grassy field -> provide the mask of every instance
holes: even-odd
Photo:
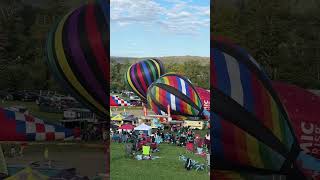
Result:
[[[152,160],[153,161],[147,160],[140,161],[126,158],[125,155],[124,144],[111,143],[111,158],[110,162],[111,166],[111,179],[116,180],[124,180],[128,179],[143,180],[150,180],[148,179],[157,180],[169,179],[172,180],[209,180],[208,170],[198,172],[194,170],[188,171],[184,168],[184,162],[180,161],[178,156],[182,154],[200,162],[206,164],[206,159],[196,155],[190,153],[186,153],[185,148],[179,147],[173,145],[167,144],[161,144],[159,148],[161,152],[154,153],[153,156],[160,156],[160,159]]]
[[[0,107],[20,106],[26,106],[29,111],[29,113],[36,117],[43,119],[48,121],[55,122],[58,120],[60,120],[63,118],[63,114],[61,113],[53,113],[41,112],[39,109],[38,105],[34,102],[30,102],[14,101],[0,101]]]

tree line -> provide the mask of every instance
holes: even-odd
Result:
[[[249,51],[252,56],[262,65],[272,79],[287,82],[306,88],[320,89],[320,7],[320,3],[315,1],[287,0],[238,0],[237,3],[227,3],[221,0],[216,0],[211,7],[211,31],[213,36],[223,36],[232,40]]]
[[[70,1],[62,0],[58,1],[54,0],[46,0],[45,6],[33,6],[21,0],[5,0],[0,2],[1,7],[0,12],[0,89],[11,89],[15,90],[36,89],[64,91],[56,81],[51,73],[45,60],[46,51],[45,46],[48,33],[53,24],[71,9],[78,6],[84,0],[76,0]],[[185,74],[198,85],[208,88],[208,74],[209,70],[208,66],[204,67],[203,63],[206,59],[207,63],[209,58],[186,56],[184,57],[164,57],[163,60],[168,70],[183,74]],[[124,72],[129,68],[129,63],[123,64],[119,64],[111,62],[111,75],[112,79],[110,84],[111,88],[118,90],[127,88],[124,82]],[[127,58],[126,62],[131,62],[132,58]],[[193,71],[198,71],[201,73],[197,75]],[[193,61],[195,61],[193,65],[189,65]],[[181,62],[185,63],[180,66]],[[206,73],[201,74],[202,71]],[[139,60],[137,57],[135,60]],[[178,64],[173,62],[179,62]]]
[[[1,7],[0,10],[0,89],[12,89],[16,90],[29,89],[39,89],[63,91],[59,84],[54,79],[45,61],[45,44],[48,33],[53,24],[73,7],[77,7],[83,0],[74,0],[66,6],[66,0],[62,0],[58,1],[54,0],[46,0],[46,2],[41,5],[36,5],[25,3],[28,1],[18,0],[4,0],[0,2]]]
[[[203,87],[201,88],[209,89],[210,87],[209,80],[210,82],[210,73],[209,58],[198,58],[191,59],[187,61],[180,61],[177,59],[184,59],[184,55],[180,57],[175,57],[174,59],[175,61],[171,60],[167,57],[164,58],[167,59],[163,61],[167,73],[168,72],[173,72],[184,76],[191,80],[192,83],[196,86]],[[125,90],[130,90],[128,85],[124,78],[125,74],[132,63],[137,62],[128,60],[120,62],[115,59],[117,58],[111,58],[111,76],[110,89],[118,91]],[[202,59],[207,59],[203,61]],[[141,58],[141,60],[145,58]]]

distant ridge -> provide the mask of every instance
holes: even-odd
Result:
[[[162,60],[163,63],[183,63],[191,61],[195,61],[200,63],[203,64],[209,64],[210,60],[210,58],[209,57],[193,56],[174,56],[156,57],[123,57],[111,56],[111,61],[114,61],[121,64],[126,63],[132,63],[145,59],[152,58],[156,58]]]

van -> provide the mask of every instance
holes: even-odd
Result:
[[[197,129],[201,130],[204,129],[204,125],[205,126],[203,121],[199,121],[185,120],[183,124],[183,127],[190,127],[190,129]]]

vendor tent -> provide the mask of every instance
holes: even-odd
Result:
[[[29,167],[28,167],[23,170],[12,176],[5,179],[6,180],[44,180],[49,179],[49,177],[41,174],[38,172],[34,170]]]
[[[120,127],[119,128],[119,129],[126,130],[132,130],[136,127],[130,124],[125,124]]]
[[[124,117],[125,116],[123,116],[120,114],[117,115],[111,118],[112,121],[122,121]]]
[[[151,135],[152,127],[147,125],[143,123],[142,124],[134,128],[135,131],[143,131],[145,134],[150,135]]]

